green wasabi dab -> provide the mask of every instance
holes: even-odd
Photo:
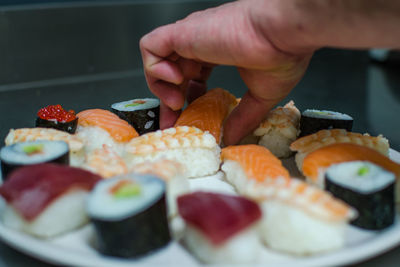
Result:
[[[26,145],[22,147],[23,152],[29,155],[40,153],[43,151],[44,145],[42,144],[33,144],[31,145]]]
[[[366,166],[362,166],[361,169],[360,167],[357,173],[359,176],[363,176],[369,173],[370,170],[368,166],[364,165]]]
[[[114,193],[114,197],[118,199],[122,199],[131,197],[139,195],[141,193],[141,189],[139,185],[137,184],[129,183],[131,184],[126,184],[122,186]]]

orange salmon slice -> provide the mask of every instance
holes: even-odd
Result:
[[[254,179],[259,182],[263,182],[267,178],[274,178],[281,177],[289,179],[290,177],[289,172],[282,165],[281,161],[276,157],[266,148],[262,146],[250,144],[251,145],[245,145],[229,146],[222,149],[221,156],[221,160],[230,160],[238,162],[241,166],[249,178]]]
[[[227,91],[221,88],[216,88],[211,90],[191,103],[182,113],[173,127],[182,126],[193,126],[205,131],[210,132],[215,138],[218,144],[221,142],[222,132],[222,127],[225,119],[234,106],[236,106],[237,102],[236,98]]]
[[[116,141],[121,142],[125,142],[130,140],[133,138],[138,136],[138,134],[134,128],[127,122],[121,119],[115,114],[107,110],[99,109],[90,109],[79,112],[77,115],[78,119],[78,124],[82,126],[97,126],[107,131]]]
[[[378,165],[387,170],[394,173],[398,177],[400,177],[400,165],[375,150],[365,146],[347,143],[340,143],[327,146],[319,149],[306,156],[303,163],[303,174],[313,181],[317,181],[320,169],[327,168],[332,165],[344,162],[360,160],[363,161],[368,161]]]

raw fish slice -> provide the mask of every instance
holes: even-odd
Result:
[[[291,144],[290,149],[293,151],[297,151],[296,158],[296,163],[300,171],[302,169],[303,161],[307,154],[320,148],[331,144],[340,143],[351,143],[365,146],[373,149],[377,151],[386,156],[388,156],[389,150],[389,144],[388,140],[381,135],[374,137],[368,134],[364,134],[349,132],[343,129],[334,129],[330,130],[322,130],[316,133],[300,138]]]
[[[118,175],[125,174],[129,171],[124,161],[113,149],[106,145],[102,145],[104,146],[91,152],[86,155],[86,159],[82,167],[100,175],[104,178],[107,178]]]
[[[310,182],[323,186],[325,169],[333,164],[351,161],[368,161],[374,163],[395,174],[397,178],[397,186],[399,189],[400,164],[396,163],[375,150],[365,146],[347,143],[342,143],[338,144],[334,144],[320,148],[310,153],[304,158],[303,169],[303,173]]]
[[[261,211],[257,203],[254,202],[243,197],[198,191],[196,192],[181,196],[178,199],[178,206],[179,212],[182,217],[190,226],[195,228],[203,234],[215,245],[221,245],[234,235],[248,227],[261,218]]]
[[[0,194],[6,200],[7,204],[2,212],[1,217],[3,225],[42,238],[52,237],[73,230],[87,223],[88,219],[85,208],[86,199],[91,190],[101,177],[88,171],[57,164],[38,164],[21,168],[13,172],[0,188]]]
[[[83,126],[96,126],[101,128],[107,131],[116,141],[121,142],[127,142],[133,138],[138,136],[138,134],[134,128],[127,122],[121,119],[115,114],[107,110],[97,109],[90,109],[79,112],[77,115],[78,119],[78,125]]]
[[[249,144],[251,145],[247,145],[229,146],[222,149],[221,158],[222,161],[234,161],[238,163],[244,171],[248,179],[253,179],[258,182],[262,182],[268,178],[275,178],[280,177],[289,178],[289,173],[282,165],[281,161],[276,157],[266,148],[262,146]]]
[[[253,185],[251,197],[251,198],[260,202],[267,201],[279,201],[294,207],[319,218],[320,219],[331,221],[348,221],[355,218],[357,214],[355,210],[344,202],[335,198],[329,193],[307,183],[295,178],[287,179],[278,178],[276,179],[266,179],[262,185]]]
[[[216,143],[214,138],[210,133],[202,131],[194,127],[180,126],[182,127],[171,128],[164,130],[159,130],[155,132],[148,133],[133,139],[125,146],[125,151],[124,158],[129,166],[148,161],[153,162],[162,159],[167,159],[175,161],[182,165],[185,173],[184,177],[200,177],[213,174],[217,172],[219,168],[220,158],[220,148]]]
[[[38,128],[29,128],[11,129],[5,139],[5,143],[7,146],[15,143],[27,141],[45,140],[56,141],[63,141],[67,143],[71,152],[75,152],[81,150],[83,147],[83,141],[76,136],[70,134],[63,131],[58,130],[49,128],[42,128],[36,127]]]
[[[189,105],[182,113],[175,124],[175,127],[180,126],[193,126],[205,131],[209,131],[215,138],[218,144],[220,144],[222,136],[222,129],[224,121],[227,116],[232,109],[237,104],[235,96],[234,96],[227,91],[220,88],[216,88],[209,91],[204,95],[198,98]]]
[[[301,115],[299,110],[295,106],[293,101],[289,101],[285,106],[276,108],[271,111],[266,118],[253,133],[255,136],[260,138],[257,144],[264,146],[270,150],[275,156],[280,157],[289,157],[292,153],[289,148],[290,145],[297,137],[299,129],[299,124]]]
[[[46,163],[27,166],[19,169],[12,173],[6,181],[0,188],[0,193],[6,200],[14,208],[28,221],[35,219],[40,213],[58,197],[63,194],[68,190],[74,188],[81,188],[90,191],[101,178],[97,175],[85,170],[57,164]]]

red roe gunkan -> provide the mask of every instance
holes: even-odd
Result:
[[[65,110],[61,105],[57,104],[58,105],[51,105],[42,108],[37,112],[36,127],[51,128],[67,132],[72,134],[75,133],[77,127],[78,119],[74,111],[75,110]]]

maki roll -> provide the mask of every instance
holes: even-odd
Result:
[[[303,111],[301,115],[300,122],[300,137],[312,134],[324,129],[344,129],[348,131],[352,131],[353,119],[351,116],[337,112],[332,111],[322,110],[306,109],[308,110]]]
[[[333,165],[327,169],[325,181],[326,190],[330,192],[336,197],[342,200],[357,209],[359,215],[356,219],[352,221],[352,224],[361,228],[373,230],[381,230],[393,224],[395,216],[394,194],[395,178],[394,174],[383,169],[372,163],[364,161],[354,161]]]
[[[116,103],[111,106],[111,111],[118,115],[122,119],[126,121],[135,128],[139,135],[150,132],[155,131],[159,129],[160,100],[153,98],[144,98],[142,99],[137,99]]]
[[[0,151],[1,168],[3,180],[14,170],[23,166],[41,163],[57,163],[67,165],[69,165],[69,148],[67,143],[63,141],[38,140],[36,141],[29,141],[18,143],[8,146],[3,147]]]
[[[97,248],[100,253],[111,256],[131,258],[145,255],[168,244],[171,238],[168,227],[165,194],[165,185],[163,181],[154,176],[150,175],[129,174],[104,180],[97,184],[90,196],[87,206],[88,213],[94,226],[96,237]]]
[[[50,238],[68,232],[81,226],[88,222],[88,218],[85,211],[85,204],[88,194],[101,177],[90,172],[77,168],[49,163],[26,166],[14,171],[0,188],[0,194],[4,199],[6,203],[5,207],[1,214],[1,220],[5,226],[42,238]]]
[[[78,122],[78,118],[77,118],[73,109],[68,111],[63,109],[61,105],[50,105],[40,109],[37,114],[36,127],[48,128],[52,128],[63,131],[73,134],[76,130]]]

